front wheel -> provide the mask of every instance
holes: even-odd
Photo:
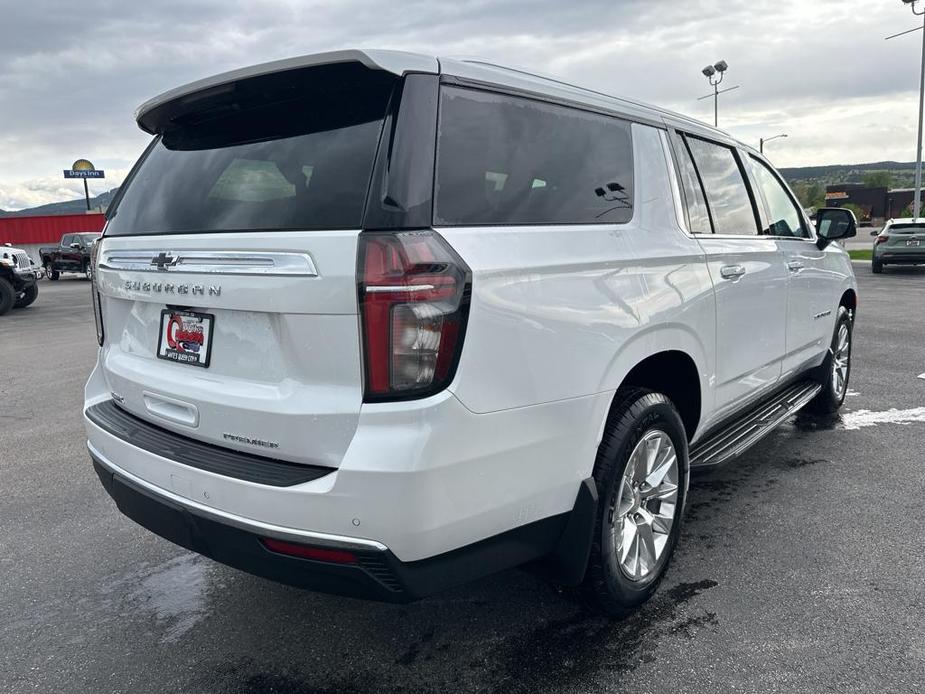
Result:
[[[32,284],[26,288],[22,297],[15,301],[14,308],[24,308],[34,303],[38,295],[38,288],[36,284]]]
[[[84,271],[85,277],[88,281],[92,281],[93,277],[92,266],[89,262],[84,265]]]
[[[0,278],[0,315],[4,315],[11,310],[16,300],[16,294],[11,284],[6,279]]]
[[[53,265],[49,262],[45,266],[46,275],[50,281],[51,280],[55,281],[59,279],[59,273],[57,270],[53,269]]]
[[[672,403],[662,394],[635,388],[619,394],[610,416],[598,452],[594,473],[600,501],[593,543],[583,587],[584,593],[597,609],[613,617],[624,617],[648,600],[654,593],[664,574],[680,533],[681,517],[687,485],[688,454],[686,433],[681,418]]]
[[[830,349],[822,368],[822,389],[805,408],[809,411],[818,414],[833,414],[841,407],[847,394],[851,365],[853,323],[850,312],[843,306],[839,306],[834,332]]]

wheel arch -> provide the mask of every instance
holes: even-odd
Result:
[[[679,411],[689,440],[693,439],[701,422],[706,420],[713,403],[707,397],[710,374],[707,368],[706,353],[699,339],[682,326],[663,326],[659,329],[643,332],[622,348],[620,352],[614,359],[603,390],[614,390],[614,395],[598,431],[598,441],[603,433],[604,426],[621,390],[627,387],[639,387],[661,392],[673,402]]]
[[[857,293],[853,288],[849,288],[843,292],[839,302],[839,306],[843,306],[849,310],[853,315],[856,311],[857,307]]]

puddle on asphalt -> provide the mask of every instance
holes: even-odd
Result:
[[[697,582],[681,583],[658,592],[637,612],[622,620],[615,621],[588,611],[582,610],[566,618],[547,621],[519,636],[502,655],[502,671],[492,691],[517,692],[532,692],[549,689],[555,691],[570,688],[593,672],[625,672],[634,670],[640,664],[654,662],[657,658],[657,646],[662,637],[677,633],[693,640],[701,629],[719,626],[715,612],[684,606],[705,591],[718,585],[715,580],[705,579]]]
[[[145,566],[115,579],[105,585],[103,589],[135,610],[139,610],[154,618],[159,626],[164,629],[162,640],[168,643],[174,643],[207,616],[207,595],[209,584],[209,574],[213,567],[212,562],[194,553],[186,553],[155,566]]]

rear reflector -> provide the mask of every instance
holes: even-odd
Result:
[[[315,547],[268,538],[262,538],[261,541],[266,548],[276,553],[301,558],[331,563],[344,564],[352,564],[357,562],[357,556],[349,551]]]

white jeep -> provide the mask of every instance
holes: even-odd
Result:
[[[88,448],[102,482],[126,516],[173,542],[254,574],[312,589],[396,601],[410,600],[504,568],[538,560],[554,581],[582,588],[607,614],[624,615],[653,594],[679,536],[691,467],[717,465],[742,452],[803,406],[830,413],[841,405],[847,389],[856,285],[848,255],[833,239],[855,235],[855,220],[849,211],[822,209],[814,229],[787,185],[761,154],[713,128],[675,114],[495,65],[384,51],[345,51],[291,59],[230,72],[172,90],[140,106],[137,124],[155,137],[113,202],[102,240],[95,246],[94,301],[101,350],[85,392]]]
[[[25,250],[14,247],[8,243],[4,243],[0,248],[0,315],[4,315],[14,308],[24,308],[34,303],[38,296],[38,289],[37,282],[39,269],[28,255]]]

